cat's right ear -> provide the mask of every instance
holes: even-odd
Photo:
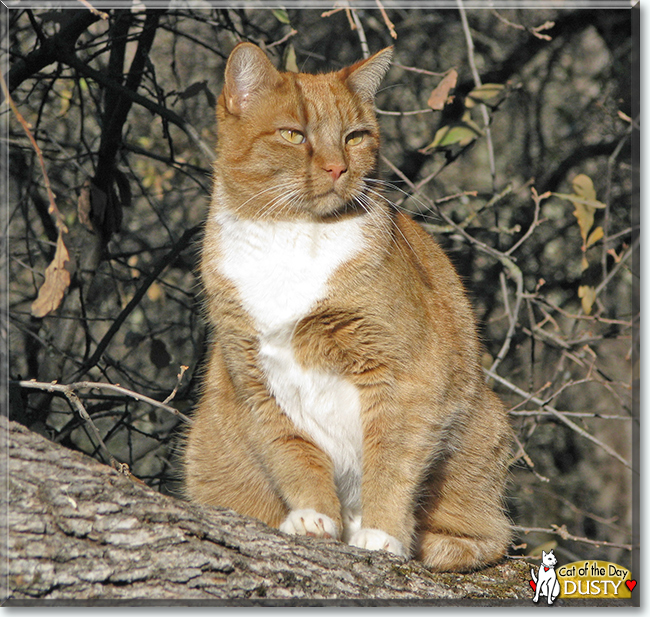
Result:
[[[391,60],[393,53],[393,48],[392,46],[379,51],[369,58],[360,61],[350,67],[342,69],[339,73],[350,89],[357,94],[367,103],[372,104],[373,100],[381,82],[390,66]]]
[[[251,43],[244,42],[237,45],[230,54],[225,68],[224,99],[228,112],[239,116],[256,94],[274,87],[281,79],[280,74],[260,48]]]

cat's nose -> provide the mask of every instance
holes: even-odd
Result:
[[[347,166],[343,164],[330,164],[325,166],[325,169],[329,174],[334,181],[338,180],[341,175],[347,171]]]

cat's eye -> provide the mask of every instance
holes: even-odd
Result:
[[[305,135],[299,131],[291,129],[280,129],[280,133],[283,138],[287,141],[295,145],[303,144],[306,140]]]
[[[363,141],[365,136],[364,132],[360,131],[354,131],[347,135],[345,141],[347,145],[355,146],[359,144]]]

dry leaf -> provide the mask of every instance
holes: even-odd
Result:
[[[31,308],[31,312],[34,317],[41,318],[58,308],[71,281],[71,277],[70,273],[66,268],[66,264],[70,263],[70,257],[61,234],[59,234],[54,258],[45,271],[45,280],[39,291],[37,298],[32,304]]]
[[[286,50],[285,55],[284,62],[285,70],[290,72],[299,73],[299,69],[297,63],[297,59],[295,49],[293,44],[289,44]]]
[[[83,185],[78,200],[77,207],[77,211],[80,222],[88,229],[92,232],[95,232],[90,218],[92,209],[91,202],[91,181],[88,177]]]
[[[456,70],[452,69],[447,73],[432,92],[426,104],[432,109],[438,111],[442,110],[447,103],[451,102],[450,91],[456,86],[458,75]]]
[[[583,311],[587,315],[591,314],[592,307],[596,299],[596,295],[595,288],[591,286],[585,285],[581,285],[578,290],[578,296],[581,298]]]
[[[164,293],[163,289],[161,285],[155,282],[154,281],[147,290],[147,297],[153,302],[160,300],[163,297]]]
[[[602,227],[598,226],[591,232],[587,239],[586,244],[587,248],[591,246],[597,242],[604,237],[604,232]]]
[[[572,180],[572,186],[574,193],[570,195],[557,193],[553,194],[574,204],[575,208],[574,214],[578,221],[584,246],[589,246],[588,241],[589,234],[594,221],[595,210],[606,208],[606,205],[596,199],[596,192],[594,188],[592,180],[584,174],[579,174]],[[595,242],[600,238],[596,237]],[[593,233],[598,233],[595,229]]]

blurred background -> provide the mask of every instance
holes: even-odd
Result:
[[[485,375],[507,405],[516,434],[508,506],[517,533],[510,555],[535,557],[553,547],[560,563],[599,558],[632,567],[634,500],[633,443],[639,427],[634,387],[638,380],[638,217],[634,178],[638,171],[632,153],[639,127],[634,88],[633,16],[631,9],[463,9],[385,9],[378,1],[319,9],[243,9],[171,1],[167,9],[147,9],[141,4],[108,10],[23,8],[26,3],[8,3],[2,47],[5,85],[12,100],[1,107],[8,164],[7,258],[10,397],[10,417],[59,443],[112,464],[126,464],[134,475],[161,492],[178,495],[180,437],[195,402],[207,344],[197,274],[198,251],[209,195],[215,135],[214,105],[220,92],[225,61],[234,44],[247,40],[262,46],[280,69],[310,72],[336,70],[388,45],[395,45],[394,63],[376,98],[383,139],[379,175],[394,206],[409,211],[442,244],[462,276],[476,310],[485,347]]]

